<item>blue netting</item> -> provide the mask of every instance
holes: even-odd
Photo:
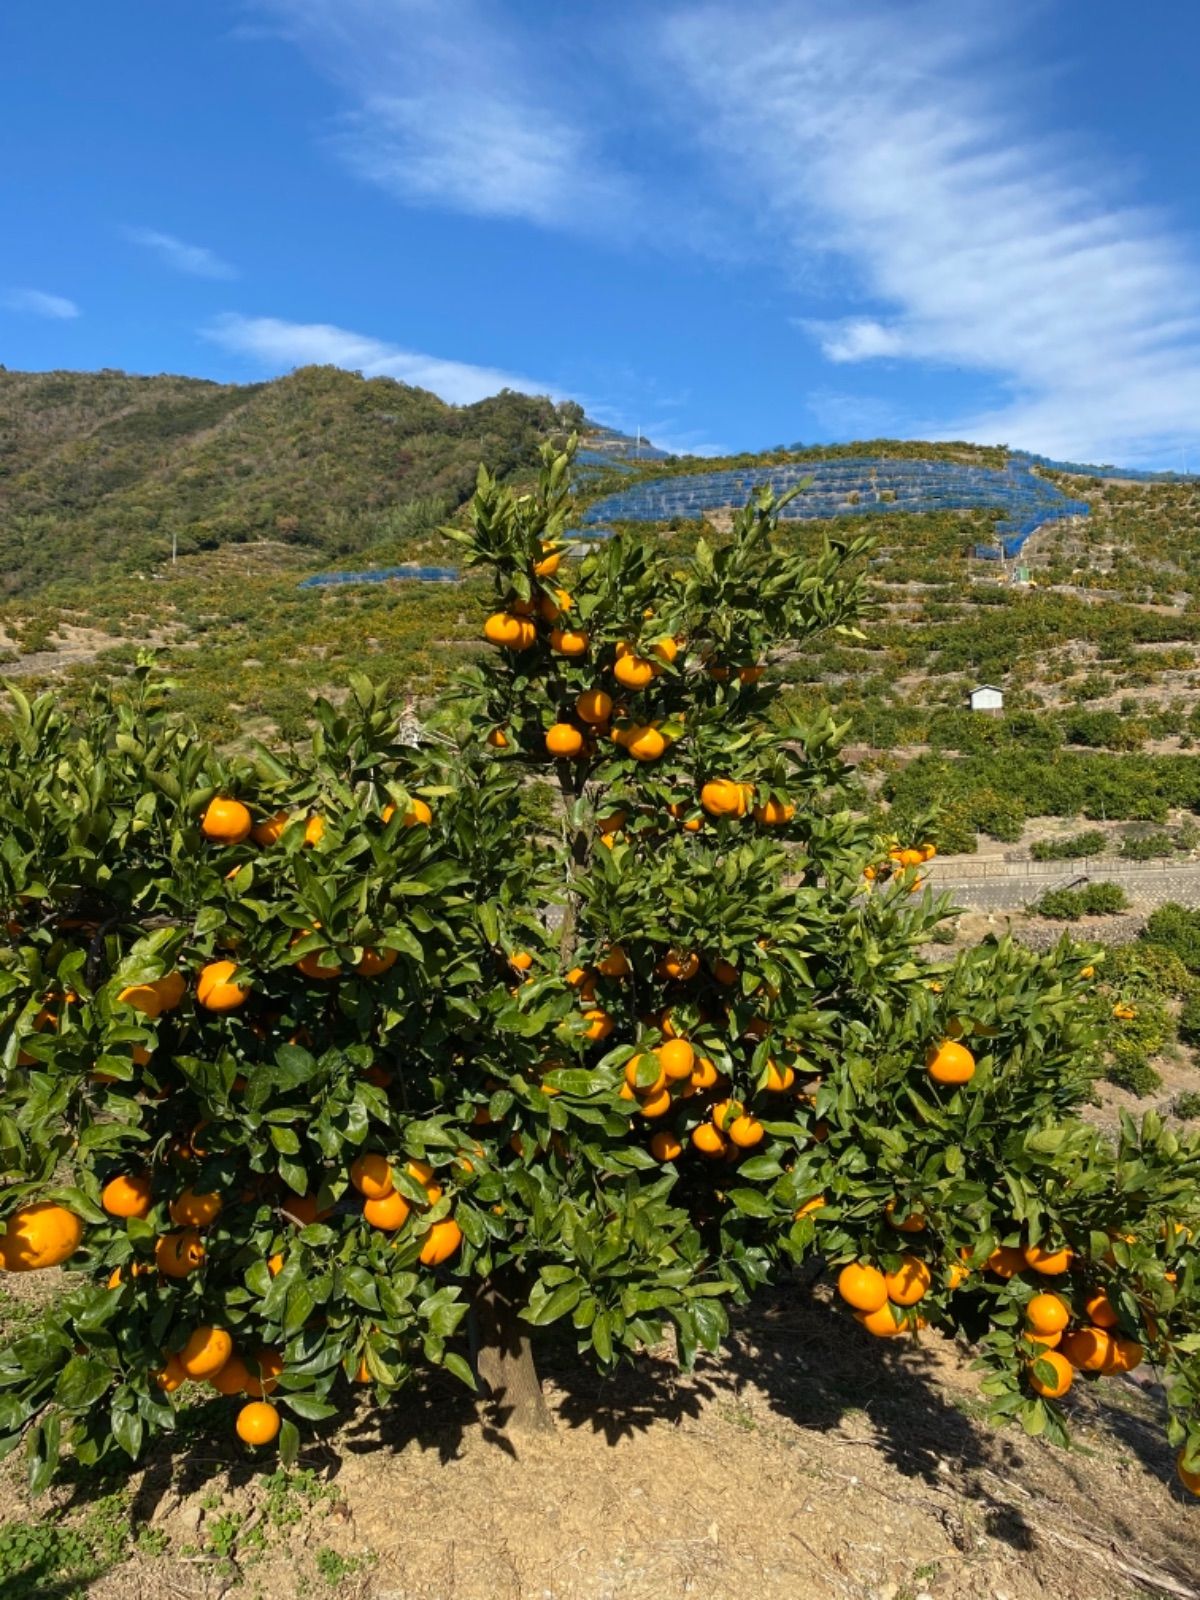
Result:
[[[976,546],[977,554],[994,559],[1013,556],[1033,531],[1045,524],[1068,517],[1088,515],[1088,502],[1067,497],[1055,485],[1031,472],[1025,461],[1014,460],[1000,470],[936,460],[848,458],[728,470],[646,481],[602,498],[586,510],[581,520],[586,528],[607,532],[610,522],[692,520],[716,508],[742,505],[754,491],[768,484],[777,494],[809,479],[809,486],[782,510],[786,520],[822,520],[840,516],[951,510],[1001,510],[1005,515],[996,523],[997,546]]]
[[[1190,483],[1200,481],[1200,475],[1176,472],[1172,470],[1158,471],[1117,467],[1110,465],[1099,466],[1055,460],[1024,451],[1012,452],[1012,459],[1035,466],[1068,474],[1086,476],[1102,480],[1109,479],[1127,480],[1140,483]]]
[[[448,582],[457,581],[459,576],[458,568],[423,566],[403,566],[357,572],[340,572],[316,575],[302,581],[298,587],[309,588],[400,580],[433,581]]]

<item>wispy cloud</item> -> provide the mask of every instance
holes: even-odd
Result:
[[[824,355],[834,363],[897,359],[966,368],[996,380],[997,402],[972,414],[946,418],[941,433],[1003,441],[1075,456],[1147,459],[1182,438],[1200,411],[1200,272],[1170,220],[1125,204],[1109,178],[1110,160],[1050,136],[1025,108],[1038,101],[1030,69],[1014,64],[989,8],[975,0],[848,8],[809,3],[751,7],[740,2],[677,8],[662,25],[659,39],[700,138],[741,193],[763,207],[799,278],[824,251],[841,263],[843,295],[863,308],[852,316],[808,323]]]
[[[0,294],[0,304],[12,311],[52,319],[63,320],[74,319],[81,315],[79,306],[72,300],[66,297],[34,289],[18,288]]]
[[[500,369],[450,360],[402,348],[379,339],[329,324],[305,324],[269,317],[252,317],[227,312],[202,329],[202,335],[227,350],[248,357],[262,367],[276,372],[307,364],[327,364],[362,372],[367,376],[387,376],[430,390],[452,404],[468,404],[509,388],[532,394],[555,394],[554,386]]]
[[[128,240],[153,252],[172,269],[189,275],[212,279],[228,280],[238,277],[236,269],[209,248],[184,241],[171,234],[154,229],[141,227],[127,227],[120,230]]]
[[[408,200],[496,218],[522,219],[545,227],[597,226],[628,208],[632,184],[601,152],[599,142],[578,103],[579,80],[566,84],[542,29],[522,29],[511,10],[505,22],[487,0],[457,0],[451,7],[440,0],[260,0],[261,6],[289,29],[291,38],[348,91],[352,107],[331,137],[336,150],[361,176]]]

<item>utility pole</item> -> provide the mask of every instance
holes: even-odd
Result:
[[[177,530],[172,530],[172,565],[176,564],[177,560]]]

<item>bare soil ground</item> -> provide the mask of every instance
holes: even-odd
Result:
[[[1200,1597],[1200,1506],[1174,1486],[1154,1381],[1109,1380],[1074,1400],[1074,1447],[1068,1452],[987,1425],[970,1359],[935,1335],[901,1349],[872,1340],[828,1302],[796,1282],[741,1319],[731,1350],[684,1378],[667,1352],[656,1352],[607,1384],[579,1368],[567,1350],[550,1363],[547,1385],[559,1423],[553,1437],[508,1439],[479,1417],[463,1389],[435,1378],[400,1399],[382,1420],[360,1393],[310,1448],[295,1492],[241,1452],[232,1437],[231,1402],[208,1401],[192,1417],[180,1449],[160,1453],[136,1482],[137,1551],[87,1588],[95,1600],[314,1600],[658,1600],[675,1595],[714,1600],[747,1592],[766,1600],[1042,1600],[1129,1600],[1136,1597]],[[10,1461],[0,1483],[0,1520],[36,1518]],[[78,1523],[96,1490],[80,1483],[36,1503]],[[3,1598],[74,1593],[51,1585],[19,1588],[0,1582]]]

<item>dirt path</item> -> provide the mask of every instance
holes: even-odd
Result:
[[[327,1439],[310,1444],[298,1489],[241,1457],[231,1439],[229,1402],[211,1401],[192,1417],[177,1456],[162,1455],[142,1479],[134,1507],[141,1548],[87,1589],[98,1600],[316,1600],[660,1600],[677,1595],[712,1600],[749,1593],[759,1600],[1121,1600],[1200,1596],[1200,1508],[1173,1486],[1156,1391],[1129,1378],[1081,1394],[1074,1406],[1075,1447],[1068,1453],[984,1423],[977,1378],[961,1354],[936,1337],[902,1350],[873,1341],[827,1302],[795,1285],[744,1322],[732,1351],[685,1380],[663,1354],[606,1384],[579,1368],[567,1351],[549,1369],[559,1430],[551,1439],[513,1445],[481,1424],[463,1390],[436,1380],[399,1399],[383,1423],[363,1400]],[[31,1515],[8,1468],[2,1517]],[[86,1499],[75,1499],[67,1520],[87,1515]]]

